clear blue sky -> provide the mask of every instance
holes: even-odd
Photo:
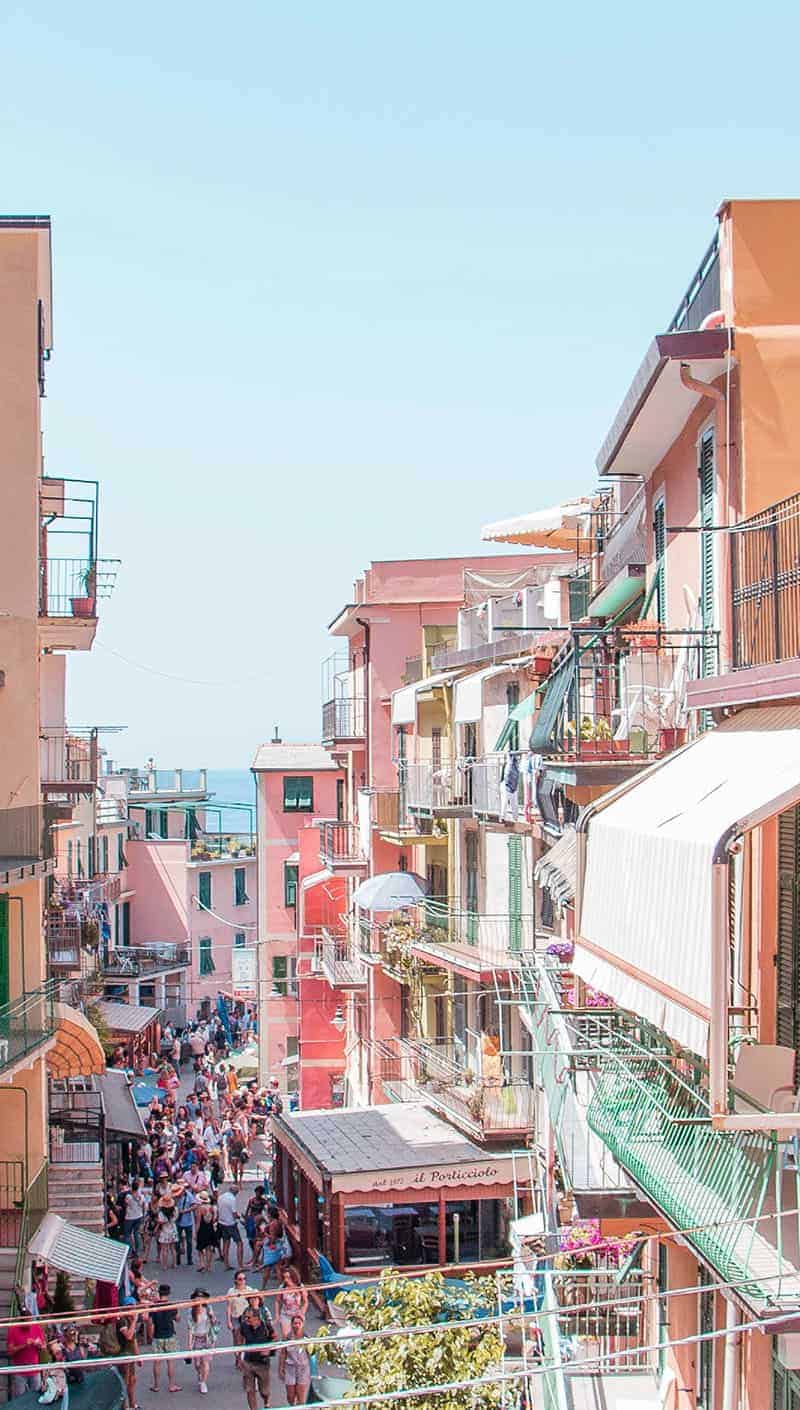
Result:
[[[102,554],[124,559],[115,596],[105,605],[95,653],[71,662],[70,711],[74,723],[127,723],[117,754],[171,765],[243,766],[277,720],[285,738],[317,737],[324,630],[369,558],[478,552],[480,523],[593,488],[593,458],[652,334],[663,329],[714,229],[714,211],[723,196],[798,195],[797,8],[789,4],[555,6],[407,0],[401,5],[301,0],[119,5],[44,3],[2,8],[3,208],[51,213],[54,227],[55,345],[45,410],[47,469],[102,481]],[[229,685],[185,685],[126,665],[108,649],[167,674]]]

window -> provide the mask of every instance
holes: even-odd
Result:
[[[234,905],[239,906],[246,904],[249,900],[246,889],[246,867],[236,867],[234,870]]]
[[[428,894],[427,901],[434,904],[426,904],[426,921],[428,925],[438,928],[446,928],[448,923],[447,916],[448,888],[448,879],[446,867],[436,863],[429,863],[426,870],[426,877],[428,885]]]
[[[203,976],[212,975],[215,971],[215,966],[212,953],[212,941],[211,937],[200,937],[199,942],[199,974]]]
[[[432,768],[435,774],[442,769],[442,728],[439,726],[434,726],[431,731]]]
[[[167,810],[161,809],[159,815],[159,836],[165,839],[169,837],[169,814]]]
[[[345,785],[343,779],[336,779],[336,815],[337,821],[344,821],[345,815],[345,798],[344,789]]]
[[[290,908],[296,907],[297,901],[298,867],[296,864],[286,863],[284,866],[284,903],[285,907]]]
[[[295,957],[283,955],[272,956],[272,990],[273,996],[285,997],[296,994],[296,961]]]
[[[568,578],[569,617],[571,622],[581,621],[587,616],[590,590],[588,570]]]
[[[95,875],[96,869],[96,839],[94,835],[89,835],[87,842],[87,875],[90,879]]]
[[[800,914],[798,877],[800,873],[800,808],[796,807],[781,814],[778,820],[778,906],[776,976],[776,1039],[778,1044],[798,1049],[800,1045]]]
[[[84,874],[81,852],[81,841],[77,840],[75,844],[76,852],[76,873],[78,877],[82,877]]]
[[[246,944],[246,933],[243,931],[236,931],[234,937],[234,948],[244,948]]]
[[[285,777],[283,781],[283,812],[313,812],[313,779],[309,776],[297,777]]]
[[[67,875],[71,877],[73,874],[73,843],[71,840],[67,842]]]
[[[657,618],[659,622],[666,623],[667,614],[666,595],[666,566],[665,557],[666,545],[665,502],[663,496],[654,504],[653,517],[653,526],[655,569],[655,595],[654,600]]]
[[[108,874],[109,868],[109,840],[106,834],[100,840],[101,860],[100,869],[103,874]]]
[[[118,908],[117,943],[120,945],[126,946],[130,944],[130,901],[123,901]]]
[[[212,905],[212,879],[210,871],[198,871],[198,898],[200,906],[210,910]]]
[[[194,808],[187,808],[185,812],[184,821],[184,835],[186,839],[193,841],[197,839],[198,831],[196,812]]]
[[[148,838],[152,837],[156,833],[155,820],[155,815],[152,809],[145,809],[145,837]]]
[[[507,709],[509,714],[516,708],[519,703],[519,685],[517,681],[507,685],[506,692]],[[519,740],[519,722],[514,722],[509,735],[508,742],[508,750],[513,753],[518,752],[520,747]]]
[[[125,836],[123,832],[117,833],[117,870],[122,871],[127,865],[127,861],[124,848]]]

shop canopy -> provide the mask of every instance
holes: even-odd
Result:
[[[110,1070],[96,1078],[96,1086],[102,1095],[106,1130],[109,1135],[129,1139],[144,1139],[144,1125],[138,1107],[133,1087],[123,1070]]]
[[[589,519],[593,506],[591,498],[583,497],[524,515],[496,522],[482,527],[481,536],[484,541],[502,542],[558,549],[575,549],[579,540],[585,541],[591,532]]]
[[[548,890],[555,904],[562,907],[574,901],[576,886],[577,848],[576,834],[574,828],[567,828],[556,842],[536,863],[534,874],[535,881],[544,889]]]
[[[96,1008],[112,1034],[117,1035],[133,1036],[143,1032],[161,1015],[162,1010],[157,1008],[105,1001],[98,1001]]]
[[[379,1106],[287,1113],[273,1118],[274,1139],[291,1155],[318,1191],[364,1196],[413,1189],[419,1199],[429,1199],[441,1189],[471,1187],[479,1198],[481,1187],[494,1198],[493,1186],[513,1184],[513,1156],[508,1153],[488,1153],[420,1103],[390,1103]]]
[[[577,829],[587,833],[585,876],[573,967],[584,980],[665,1031],[673,1040],[700,1054],[706,1051],[712,996],[712,865],[726,858],[725,843],[791,806],[800,796],[800,706],[748,708],[605,798],[594,816],[590,807]]]
[[[70,1224],[56,1214],[47,1213],[29,1243],[28,1252],[31,1257],[40,1257],[53,1267],[77,1277],[99,1280],[114,1284],[119,1283],[129,1250],[128,1245]]]
[[[394,691],[392,695],[392,725],[407,725],[416,723],[417,699],[418,695],[425,693],[435,688],[451,683],[454,678],[453,672],[445,672],[432,675]]]

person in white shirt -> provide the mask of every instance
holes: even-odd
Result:
[[[124,1204],[124,1236],[131,1249],[135,1253],[141,1253],[141,1228],[145,1210],[145,1201],[141,1189],[140,1181],[134,1179],[125,1197]]]
[[[218,1219],[222,1258],[226,1267],[231,1267],[228,1257],[231,1241],[237,1245],[237,1261],[239,1270],[243,1267],[243,1243],[238,1216],[236,1191],[232,1188],[227,1188],[219,1194],[217,1202]]]

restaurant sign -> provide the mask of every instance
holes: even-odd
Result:
[[[234,997],[242,999],[256,998],[257,992],[257,974],[256,969],[257,955],[256,948],[234,948],[231,953],[232,979],[232,988]]]
[[[451,1165],[414,1167],[395,1170],[340,1174],[333,1175],[333,1190],[339,1192],[374,1192],[422,1190],[431,1191],[458,1186],[491,1186],[513,1182],[511,1157],[502,1156],[477,1162],[455,1163]]]

